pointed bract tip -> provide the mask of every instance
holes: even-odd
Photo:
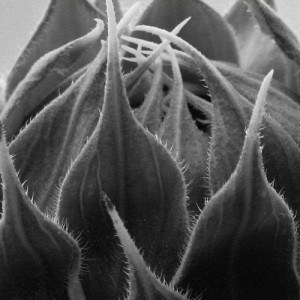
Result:
[[[102,191],[102,200],[104,203],[106,207],[109,212],[113,211],[115,208],[108,196],[104,193]]]
[[[114,6],[112,0],[106,0],[107,13],[108,25],[108,35],[110,36],[112,30],[114,30],[116,34],[116,20]]]
[[[264,108],[266,101],[269,88],[271,84],[271,79],[272,81],[274,71],[272,69],[266,76],[263,81],[261,85],[253,111],[253,112],[249,125],[248,136],[257,136],[262,120],[264,112]]]
[[[190,21],[192,17],[189,17],[185,19],[180,23],[175,27],[177,28],[174,28],[173,33],[176,35],[180,32],[183,27]]]
[[[107,40],[108,50],[108,62],[111,61],[111,62],[115,60],[117,55],[118,50],[117,43],[117,27],[115,14],[114,7],[112,1],[113,0],[108,0],[106,1],[107,5],[107,18],[108,36]]]

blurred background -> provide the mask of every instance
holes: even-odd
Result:
[[[0,74],[6,75],[9,71],[20,53],[34,32],[34,30],[41,19],[46,8],[50,0],[0,0]],[[276,0],[279,14],[283,17],[286,22],[300,38],[300,0]],[[226,12],[234,2],[234,0],[203,0],[222,14]],[[137,0],[120,0],[123,7],[127,7]],[[151,0],[143,0],[147,2]]]

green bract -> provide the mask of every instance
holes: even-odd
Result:
[[[137,2],[124,14],[118,1],[52,0],[44,18],[7,78],[0,81],[0,169],[2,184],[0,231],[0,299],[141,300],[179,299],[184,300],[251,300],[300,300],[297,224],[300,218],[300,45],[297,38],[276,13],[274,1],[238,0],[224,18],[200,0],[153,0],[148,6]]]

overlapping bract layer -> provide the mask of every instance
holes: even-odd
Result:
[[[141,6],[136,5],[123,16],[117,1],[97,1],[78,0],[61,3],[52,0],[45,18],[8,78],[4,108],[1,115],[0,170],[3,187],[3,211],[0,223],[0,299],[117,299],[137,300],[196,299],[299,299],[299,283],[296,224],[300,209],[300,110],[297,78],[291,77],[291,70],[298,69],[298,42],[271,8],[261,0],[237,2],[225,19],[200,1],[155,0],[144,11],[140,20],[134,18]],[[270,56],[268,61],[260,60],[261,48],[251,56],[253,41],[263,41]],[[247,3],[262,28],[258,33],[251,27],[256,21],[245,12]],[[275,68],[275,79],[284,79],[283,84],[272,80],[272,72],[262,82],[266,69]],[[94,29],[94,16],[103,20]],[[102,29],[108,32],[107,41],[103,41]],[[279,55],[282,59],[279,64],[272,65]],[[65,24],[59,35],[57,25]],[[6,130],[8,147],[3,136]],[[107,19],[103,12],[104,6],[107,10]],[[129,68],[128,61],[135,62]],[[67,11],[69,18],[63,18]],[[271,40],[277,41],[279,48]]]
[[[3,299],[40,299],[53,298],[68,299],[77,288],[80,263],[80,249],[76,241],[57,224],[49,218],[41,213],[28,197],[23,187],[19,181],[6,145],[2,125],[0,129],[1,134],[0,147],[0,169],[3,187],[3,214],[0,223],[0,266],[1,270],[0,283],[0,298]]]

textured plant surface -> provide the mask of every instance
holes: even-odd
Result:
[[[137,2],[124,15],[117,0],[52,0],[44,18],[7,78],[1,83],[0,166],[2,185],[0,232],[0,299],[103,299],[152,300],[175,299],[299,300],[299,279],[300,263],[298,255],[297,226],[300,216],[300,45],[297,38],[276,13],[274,1],[252,0],[238,0],[225,16],[221,16],[200,0],[153,0],[149,6]]]

